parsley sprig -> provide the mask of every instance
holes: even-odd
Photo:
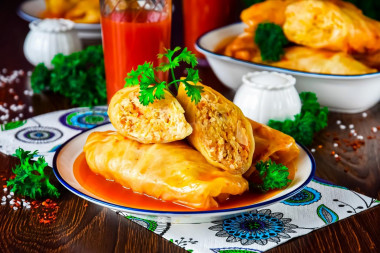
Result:
[[[313,141],[314,133],[318,132],[327,126],[328,116],[328,108],[326,107],[321,108],[317,98],[316,94],[311,92],[300,92],[300,97],[302,104],[301,112],[294,116],[294,120],[288,119],[284,121],[270,120],[268,124],[271,127],[291,136],[298,142],[307,146],[311,145]]]
[[[37,151],[32,152],[23,150],[22,148],[18,148],[13,155],[19,158],[21,163],[13,169],[13,173],[15,174],[15,178],[8,180],[7,185],[8,187],[12,187],[11,191],[23,196],[27,196],[34,199],[47,196],[50,197],[54,197],[58,198],[60,195],[56,187],[50,182],[49,178],[49,174],[45,172],[45,167],[48,165],[44,157],[39,157],[34,163],[30,163],[30,161],[36,154],[37,156]]]
[[[185,48],[181,51],[181,47],[176,47],[174,50],[166,49],[166,53],[162,54],[158,54],[158,59],[166,58],[168,62],[164,62],[155,68],[152,63],[146,62],[127,74],[125,87],[140,85],[140,94],[139,99],[140,103],[146,106],[152,103],[156,100],[165,99],[165,90],[170,92],[169,87],[174,84],[175,87],[178,91],[179,84],[183,83],[185,86],[186,95],[190,97],[192,102],[196,104],[200,101],[203,90],[202,86],[195,84],[202,80],[200,80],[198,70],[194,69],[198,63],[195,55],[193,54]],[[187,76],[184,78],[176,79],[174,72],[174,69],[179,66],[182,61],[192,66],[190,68],[186,68],[187,72]],[[169,70],[173,81],[169,82],[160,80],[155,73],[162,72],[167,72]]]
[[[265,22],[259,24],[256,30],[255,35],[255,42],[258,46],[260,50],[262,60],[268,62],[275,62],[279,61],[284,54],[285,53],[283,48],[289,43],[282,29],[282,27],[273,23]]]
[[[282,164],[277,164],[270,159],[267,161],[260,161],[255,165],[256,169],[254,176],[256,177],[255,183],[251,183],[251,189],[255,191],[264,192],[271,190],[277,189],[281,189],[287,186],[292,180],[288,179],[289,173],[288,168]]]
[[[59,54],[55,55],[51,62],[54,68],[50,70],[42,63],[38,64],[34,70],[31,77],[31,87],[35,93],[40,93],[48,89],[55,93],[60,94],[70,99],[73,105],[84,106],[93,106],[106,104],[107,100],[104,61],[102,45],[97,45],[95,46],[90,46],[85,49],[84,50],[67,55]]]

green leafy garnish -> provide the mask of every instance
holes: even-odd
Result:
[[[281,189],[287,186],[291,181],[288,177],[289,176],[289,172],[287,167],[281,164],[277,164],[269,159],[268,161],[260,161],[255,165],[256,169],[254,176],[256,179],[253,181],[256,183],[251,183],[250,188],[255,191],[265,192],[276,189]]]
[[[284,53],[283,47],[287,45],[289,42],[286,37],[282,29],[279,25],[272,23],[266,22],[264,23],[260,23],[257,28],[255,34],[255,42],[258,46],[260,50],[262,61],[273,62],[279,61]]]
[[[301,92],[300,96],[302,104],[301,112],[299,114],[295,115],[295,119],[293,120],[288,119],[284,121],[270,120],[268,124],[271,127],[291,136],[300,143],[308,146],[312,144],[314,133],[319,131],[326,127],[327,125],[328,108],[326,107],[321,108],[317,100],[315,93],[309,92]]]
[[[177,46],[174,50],[166,49],[166,53],[157,55],[159,59],[166,58],[167,62],[162,63],[155,68],[152,63],[146,62],[127,74],[125,87],[140,85],[140,94],[139,99],[140,103],[146,106],[152,103],[156,100],[164,99],[165,95],[164,91],[166,90],[170,92],[169,87],[174,84],[177,91],[180,83],[184,83],[186,93],[196,105],[200,101],[203,90],[203,86],[196,85],[200,80],[198,72],[199,71],[193,68],[198,64],[196,56],[185,48],[180,52],[176,53],[182,49]],[[186,68],[187,72],[187,76],[177,80],[174,73],[174,69],[179,66],[182,61],[192,66],[190,68]],[[172,79],[172,82],[161,81],[156,74],[158,72],[166,72],[170,71]]]
[[[51,81],[50,82],[50,77],[51,71],[43,64],[45,63],[39,63],[34,70],[31,76],[31,84],[32,88],[35,93],[39,93],[43,91],[47,88]]]
[[[58,198],[60,195],[56,187],[51,183],[49,179],[49,175],[45,171],[45,167],[48,165],[44,157],[39,157],[34,163],[30,163],[30,161],[36,154],[37,156],[37,151],[32,152],[28,151],[24,151],[22,148],[18,148],[13,156],[19,157],[20,161],[22,162],[13,169],[13,173],[15,174],[15,178],[8,180],[7,185],[8,187],[12,187],[11,191],[23,196],[27,196],[33,199],[44,197],[54,197]]]
[[[37,65],[31,77],[31,86],[35,93],[39,93],[44,90],[49,89],[54,92],[69,98],[73,105],[84,106],[93,106],[106,104],[107,100],[105,79],[105,75],[103,51],[101,46],[90,46],[80,52],[76,52],[66,56],[62,54],[57,54],[52,60],[52,65],[55,67],[49,71],[43,63]]]

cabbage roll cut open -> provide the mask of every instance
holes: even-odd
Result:
[[[120,90],[112,97],[109,105],[108,114],[111,122],[117,131],[128,138],[144,143],[165,143],[183,139],[190,135],[192,131],[190,124],[186,121],[183,109],[179,103],[169,92],[165,91],[165,99],[157,100],[152,104],[145,106],[140,103],[139,98],[139,86],[135,86],[133,87],[127,87]]]
[[[231,195],[238,195],[248,190],[248,182],[240,175],[234,175],[209,164],[203,156],[184,141],[179,141],[166,144],[143,144],[125,137],[114,131],[94,132],[89,135],[84,148],[85,157],[90,168],[94,173],[102,175],[109,180],[113,180],[123,186],[131,189],[135,192],[148,195],[164,201],[169,201],[193,208],[206,209],[218,207],[220,201],[224,201]]]
[[[185,115],[187,120],[193,128],[193,132],[188,138],[191,144],[213,165],[235,174],[242,174],[247,171],[251,165],[255,144],[250,123],[246,118],[238,107],[219,93],[207,86],[197,83],[204,87],[200,102],[195,105],[186,94],[185,88],[182,83],[179,88],[177,98],[185,110]]]

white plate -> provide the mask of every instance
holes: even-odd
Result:
[[[44,0],[29,0],[22,3],[17,10],[17,14],[23,19],[29,22],[40,19],[39,16],[46,8]],[[92,24],[80,23],[76,23],[74,26],[78,33],[79,38],[84,39],[90,39],[92,40],[101,39],[101,27],[100,23]]]
[[[314,159],[308,150],[300,145],[300,155],[297,162],[297,171],[294,179],[289,186],[278,194],[264,201],[250,205],[237,208],[226,209],[205,211],[163,211],[138,209],[120,205],[113,203],[108,200],[94,194],[83,187],[74,176],[73,167],[74,162],[81,153],[86,140],[88,136],[91,132],[98,131],[114,130],[112,125],[109,123],[83,132],[75,136],[62,145],[55,155],[53,162],[53,169],[56,176],[60,183],[70,191],[78,196],[96,204],[116,210],[129,213],[142,218],[147,218],[160,221],[175,223],[191,223],[208,222],[223,219],[244,212],[254,209],[261,208],[268,205],[282,201],[294,195],[303,189],[312,179],[316,168]]]
[[[233,89],[237,89],[242,83],[242,76],[248,72],[259,71],[275,71],[293,75],[296,79],[296,88],[298,92],[309,91],[316,93],[320,104],[324,106],[328,106],[330,110],[339,112],[354,113],[361,112],[371,107],[380,101],[380,72],[362,75],[336,75],[312,73],[292,70],[244,61],[216,53],[214,51],[220,49],[221,43],[226,43],[243,32],[246,25],[243,23],[237,23],[213,30],[201,36],[196,43],[196,47],[198,51],[205,55],[209,63],[219,80],[227,86]]]

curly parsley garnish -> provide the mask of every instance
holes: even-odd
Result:
[[[284,121],[270,120],[268,124],[271,127],[291,136],[300,143],[308,146],[312,144],[314,133],[319,131],[326,127],[327,125],[328,108],[326,107],[321,108],[319,103],[318,103],[316,94],[311,92],[301,92],[300,96],[302,104],[301,112],[295,116],[294,120],[288,119]]]
[[[279,61],[284,54],[284,48],[289,42],[286,37],[283,31],[281,26],[273,23],[266,22],[264,23],[260,23],[257,28],[255,34],[255,42],[258,46],[260,50],[262,60],[269,62],[275,62]]]
[[[18,148],[13,155],[20,159],[21,163],[14,168],[13,172],[16,176],[12,179],[8,180],[7,185],[8,187],[12,187],[11,191],[23,196],[27,196],[33,199],[44,197],[54,197],[58,198],[60,194],[55,186],[51,183],[49,179],[49,175],[45,171],[45,167],[48,165],[44,157],[39,157],[38,160],[31,164],[30,161],[36,154],[37,156],[37,151],[32,152],[28,151],[24,151],[22,148]]]
[[[291,181],[288,177],[289,176],[289,172],[287,167],[281,164],[277,164],[269,159],[268,161],[260,161],[255,165],[256,169],[254,176],[255,178],[255,183],[251,183],[251,190],[258,191],[263,193],[272,190],[277,189],[281,189],[287,186]]]
[[[164,57],[167,59],[168,63],[165,62],[156,67],[151,63],[146,62],[127,74],[125,87],[140,85],[140,94],[139,99],[140,103],[146,106],[152,103],[156,100],[164,99],[164,89],[170,92],[169,87],[174,84],[175,87],[178,91],[179,84],[182,83],[185,85],[186,94],[190,97],[192,102],[196,104],[200,101],[203,90],[203,86],[196,85],[200,80],[198,72],[199,71],[193,68],[198,64],[196,56],[185,48],[175,57],[176,52],[180,51],[181,47],[176,47],[174,50],[166,49],[166,53],[162,54],[158,54],[158,58],[160,59]],[[177,79],[174,74],[174,69],[179,66],[181,62],[185,62],[191,65],[192,68],[186,68],[187,72],[187,76],[185,78]],[[170,71],[172,79],[171,82],[162,81],[156,76],[156,72],[165,72]]]
[[[34,92],[39,93],[47,89],[60,94],[70,99],[73,105],[84,106],[104,105],[107,101],[104,62],[103,51],[102,46],[98,45],[99,46],[90,46],[83,50],[69,55],[57,54],[52,60],[53,69],[49,70],[43,63],[38,64],[32,74],[31,79],[31,85]]]

